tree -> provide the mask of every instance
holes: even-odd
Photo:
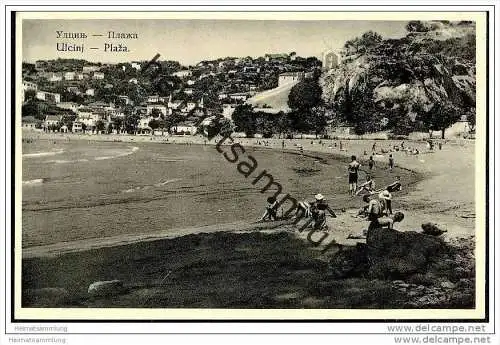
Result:
[[[316,137],[320,134],[324,134],[327,124],[324,107],[319,106],[321,107],[314,107],[311,111],[311,116],[312,127]]]
[[[232,119],[235,125],[237,130],[244,132],[249,137],[253,137],[255,134],[257,129],[256,120],[254,115],[252,106],[248,104],[241,104],[243,105],[238,105],[232,115]]]
[[[162,117],[163,114],[162,113],[159,109],[155,108],[153,108],[151,112],[151,116],[154,118],[157,118]]]
[[[130,114],[125,114],[125,117],[124,124],[126,132],[130,134],[134,132],[135,135],[140,118],[139,114],[133,113],[128,113]]]
[[[62,124],[68,127],[68,129],[71,129],[75,120],[76,120],[77,116],[76,114],[72,113],[67,113],[63,115],[61,120]]]
[[[365,53],[378,45],[382,40],[382,36],[374,31],[369,31],[364,33],[361,37],[356,37],[355,39],[346,41],[343,47],[347,50],[348,54],[356,54],[361,53],[361,54]]]
[[[467,114],[467,120],[471,131],[475,131],[476,125],[476,112],[475,108],[472,108]]]
[[[226,137],[230,135],[234,130],[234,129],[230,120],[226,118],[222,117],[223,118],[220,118],[218,126],[219,128],[219,134]]]
[[[308,112],[314,107],[318,106],[322,101],[321,97],[322,95],[322,89],[316,80],[312,80],[306,79],[293,86],[290,92],[288,99],[288,106],[294,111],[298,110],[304,112]]]
[[[24,96],[25,101],[30,101],[35,100],[36,95],[36,91],[31,89],[29,89],[25,91]]]
[[[155,130],[160,127],[160,121],[156,119],[153,119],[149,121],[148,125],[152,130],[152,135],[156,134],[155,133]]]
[[[430,27],[429,26],[424,24],[423,22],[418,20],[413,20],[415,21],[409,21],[405,27],[408,32],[426,32],[430,31]]]
[[[441,136],[443,140],[445,137],[445,130],[460,119],[460,109],[451,102],[450,101],[436,102],[433,107],[427,112],[425,112],[421,115],[421,119],[424,125],[429,131],[431,136],[432,131],[441,131]]]
[[[44,120],[44,116],[40,110],[39,108],[39,104],[36,100],[31,100],[22,105],[22,117],[31,116],[32,116],[39,120]]]
[[[289,114],[287,114],[283,112],[279,112],[274,118],[274,124],[277,132],[278,132],[280,139],[284,133],[288,132],[291,128],[291,121],[288,115]]]
[[[114,129],[116,129],[119,134],[122,127],[124,122],[122,118],[120,117],[116,117],[113,119],[113,123]]]
[[[99,119],[96,123],[95,128],[98,132],[102,132],[105,128],[105,124],[104,121],[100,120]]]
[[[176,113],[174,113],[171,115],[166,117],[163,122],[163,127],[168,130],[167,131],[170,135],[171,133],[171,131],[172,127],[173,127],[183,120],[183,117],[180,115]]]

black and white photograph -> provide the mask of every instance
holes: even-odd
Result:
[[[202,320],[470,319],[487,318],[488,180],[487,130],[488,122],[487,65],[488,21],[485,12],[318,13],[294,13],[282,16],[273,12],[177,15],[167,12],[20,12],[15,13],[15,111],[11,123],[15,154],[13,251],[14,317],[22,319],[115,320],[119,319]]]

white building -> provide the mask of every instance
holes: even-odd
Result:
[[[124,95],[119,95],[118,98],[124,101],[125,105],[128,105],[132,103],[132,102],[128,96]]]
[[[25,92],[29,90],[37,91],[37,84],[32,82],[26,81],[23,80],[22,85],[22,97],[23,103],[25,100]]]
[[[64,80],[74,80],[75,78],[76,73],[71,71],[69,72],[65,72],[64,75]]]
[[[341,60],[341,56],[337,53],[335,51],[329,50],[322,53],[322,66],[323,70],[329,70],[336,67],[340,64]]]
[[[298,82],[304,79],[304,72],[287,72],[279,75],[278,83],[278,87],[279,86],[285,85],[291,83]]]
[[[148,95],[147,102],[150,103],[158,103],[159,101],[159,96],[157,95],[150,95],[149,97]]]
[[[78,109],[79,106],[80,105],[74,102],[61,102],[57,104],[57,107],[60,108],[70,110],[76,113]]]
[[[83,127],[81,122],[77,121],[73,122],[73,125],[71,131],[74,133],[78,133],[83,131]]]
[[[59,103],[60,101],[60,94],[43,91],[37,91],[36,96],[37,99],[42,100],[48,102],[55,103]]]
[[[172,127],[173,132],[175,132],[177,134],[182,134],[195,135],[197,131],[197,128],[193,123],[189,122],[182,122]]]
[[[44,128],[48,128],[50,126],[55,125],[59,125],[61,120],[61,117],[57,115],[47,115],[43,124]]]
[[[104,79],[105,76],[103,72],[94,72],[93,75],[93,79],[100,80]]]
[[[140,69],[141,71],[141,65],[139,63],[133,62],[131,63],[131,67],[139,71]]]
[[[153,110],[156,109],[162,114],[165,115],[167,114],[167,107],[163,105],[159,104],[148,104],[146,107],[146,114],[148,115],[152,114]]]
[[[82,71],[84,73],[91,73],[97,71],[99,71],[100,67],[98,66],[83,66]]]
[[[94,96],[95,94],[95,90],[93,89],[87,89],[85,93],[86,93],[86,95],[90,96]]]
[[[47,75],[47,80],[50,82],[58,82],[63,80],[63,77],[61,73],[49,73],[48,77]]]
[[[104,112],[100,111],[92,110],[88,108],[79,108],[78,113],[77,120],[82,123],[85,124],[88,129],[95,126],[99,120],[103,120],[106,116]]]
[[[176,76],[180,78],[184,78],[188,77],[192,75],[192,71],[188,70],[180,70],[182,71],[178,71],[171,74],[174,76]]]
[[[244,93],[233,93],[228,95],[229,98],[235,100],[240,100],[244,101],[249,97],[248,94]]]

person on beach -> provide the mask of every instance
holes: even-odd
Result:
[[[352,155],[354,156],[351,156],[351,163],[349,163],[348,168],[348,172],[349,178],[348,176],[349,188],[349,195],[354,196],[357,189],[358,173],[359,168],[361,165],[356,160],[356,156]]]
[[[375,221],[382,216],[383,207],[380,201],[381,200],[379,200],[375,198],[371,199],[369,195],[365,195],[363,198],[364,201],[368,203],[366,210],[367,221],[373,222]]]
[[[278,203],[275,197],[268,197],[267,200],[267,205],[265,211],[263,215],[260,219],[260,221],[263,221],[270,220],[268,221],[277,220],[277,211]]]
[[[325,211],[328,211],[333,218],[337,217],[335,213],[328,204],[323,195],[319,193],[315,195],[315,200],[311,202],[306,201],[302,201],[298,203],[297,209],[295,214],[294,219],[307,217],[305,218],[314,217],[314,213],[318,208],[319,205],[324,205],[320,207]]]
[[[359,186],[359,188],[355,194],[355,195],[366,194],[373,194],[375,189],[375,183],[371,176],[367,174],[366,177],[366,182]]]
[[[392,196],[390,192],[386,190],[384,190],[379,194],[379,198],[383,206],[382,209],[382,213],[384,213],[388,216],[392,214]]]
[[[386,187],[385,190],[386,190],[390,193],[396,192],[397,191],[401,191],[402,189],[401,178],[400,176],[396,176],[396,181]]]
[[[373,157],[374,156],[370,156],[368,164],[369,165],[369,169],[372,170],[375,164]]]
[[[326,214],[325,209],[326,211],[328,207],[325,203],[320,203],[314,208],[312,212],[313,224],[313,229],[318,230],[322,230],[326,228],[327,227],[326,222]]]
[[[393,215],[389,216],[380,217],[370,223],[368,230],[369,231],[376,228],[383,228],[387,227],[389,229],[393,229],[394,223],[399,222],[401,222],[404,218],[404,214],[401,212],[397,212]]]
[[[371,195],[367,194],[365,194],[362,199],[366,204],[366,205],[361,208],[358,212],[357,217],[368,217],[369,215],[368,210],[370,206],[371,199]]]
[[[393,154],[389,154],[389,168],[391,172],[392,172],[392,171],[394,167],[394,159],[392,155]]]
[[[372,146],[372,152],[376,152],[376,142],[374,142]]]

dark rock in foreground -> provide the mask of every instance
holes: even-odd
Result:
[[[367,259],[369,263],[369,270],[368,274],[373,277],[385,278],[398,278],[407,276],[411,274],[424,271],[434,258],[447,251],[447,247],[441,239],[428,235],[416,232],[402,232],[381,228],[377,228],[369,231],[367,235]]]

